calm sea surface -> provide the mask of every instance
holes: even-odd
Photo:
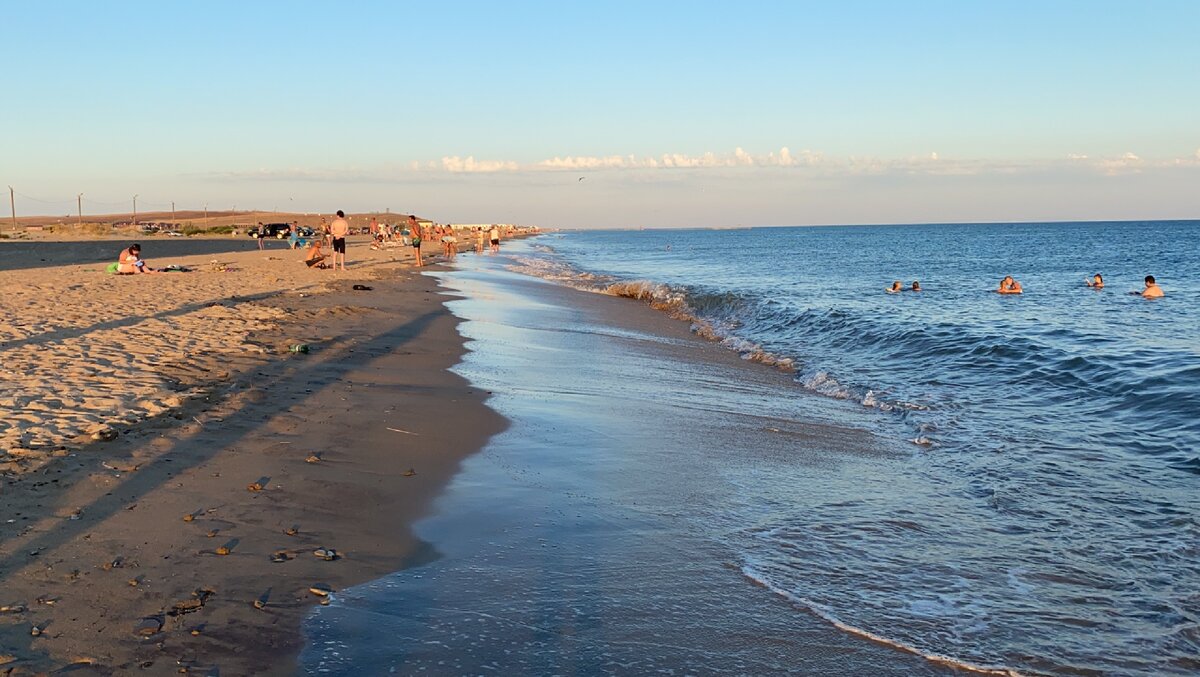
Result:
[[[305,665],[314,673],[404,672],[459,673],[913,674],[950,665],[1032,674],[1179,675],[1200,672],[1200,262],[1200,222],[901,226],[562,233],[506,245],[502,256],[465,256],[441,281],[464,298],[450,303],[473,349],[458,370],[494,395],[491,403],[514,424],[471,460],[418,532],[441,557],[364,587],[314,615]],[[660,337],[640,318],[647,302],[708,339],[708,343]],[[1129,295],[1154,273],[1168,295],[1156,301]],[[1010,298],[993,292],[1005,274],[1018,278],[1026,294]],[[596,293],[596,308],[554,290],[563,285]],[[926,291],[886,294],[892,280],[919,281]],[[1089,290],[1082,279],[1103,273],[1106,289]]]
[[[1200,222],[902,226],[570,233],[541,238],[536,252],[522,258],[520,270],[583,288],[645,298],[751,358],[794,371],[795,388],[859,404],[874,430],[912,442],[912,456],[903,464],[881,464],[879,476],[860,477],[860,492],[806,482],[802,466],[761,480],[759,511],[730,539],[741,553],[746,574],[848,626],[927,652],[984,664],[1053,672],[1186,673],[1200,669],[1200,259]],[[1168,295],[1158,301],[1130,295],[1153,273]],[[1006,274],[1024,283],[1024,296],[1002,296],[992,291]],[[921,293],[884,294],[892,280],[921,281]],[[1098,272],[1106,279],[1104,291],[1089,290],[1082,280]]]

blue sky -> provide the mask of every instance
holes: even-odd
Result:
[[[141,204],[330,211],[392,208],[460,222],[505,220],[572,227],[1200,217],[1200,95],[1196,73],[1200,2],[520,2],[362,3],[243,2],[68,2],[14,3],[5,9],[5,104],[0,105],[0,180],[18,189],[20,214],[67,212],[82,191],[87,212],[116,211],[138,193]]]

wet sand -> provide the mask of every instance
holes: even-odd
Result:
[[[100,273],[97,250],[117,252],[123,243],[46,243],[56,267],[13,266],[0,273],[1,303],[9,323],[0,339],[7,370],[0,375],[7,399],[0,401],[0,671],[15,675],[74,666],[80,674],[291,674],[301,645],[300,620],[320,598],[308,589],[324,584],[336,591],[433,556],[408,530],[465,458],[505,424],[483,404],[485,395],[448,370],[464,351],[455,320],[443,307],[433,280],[415,273],[401,250],[368,251],[365,242],[350,240],[350,271],[346,275],[305,269],[298,254],[277,245],[267,251],[221,251],[220,240],[195,240],[199,254],[158,257],[144,242],[152,266],[179,262],[198,272],[121,278]],[[315,549],[336,549],[336,558],[317,558]],[[309,353],[290,353],[289,345],[307,343]],[[230,240],[228,250],[244,249],[246,242]]]

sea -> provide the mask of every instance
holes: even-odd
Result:
[[[1154,221],[555,232],[506,244],[499,255],[466,255],[438,276],[471,350],[459,368],[513,424],[468,462],[417,530],[430,554],[421,563],[348,592],[311,616],[303,664],[309,674],[913,674],[1180,675],[1200,672],[1200,260],[1200,221]],[[1135,294],[1152,273],[1167,294],[1152,300]],[[1023,283],[1020,296],[994,292],[1006,274]],[[897,280],[923,291],[885,292]],[[1099,272],[1104,289],[1084,284]]]

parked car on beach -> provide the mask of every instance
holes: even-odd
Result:
[[[290,224],[286,223],[271,223],[263,225],[264,236],[270,238],[282,239],[287,238]],[[252,238],[256,238],[258,232],[257,228],[251,228],[247,230],[247,235]]]

